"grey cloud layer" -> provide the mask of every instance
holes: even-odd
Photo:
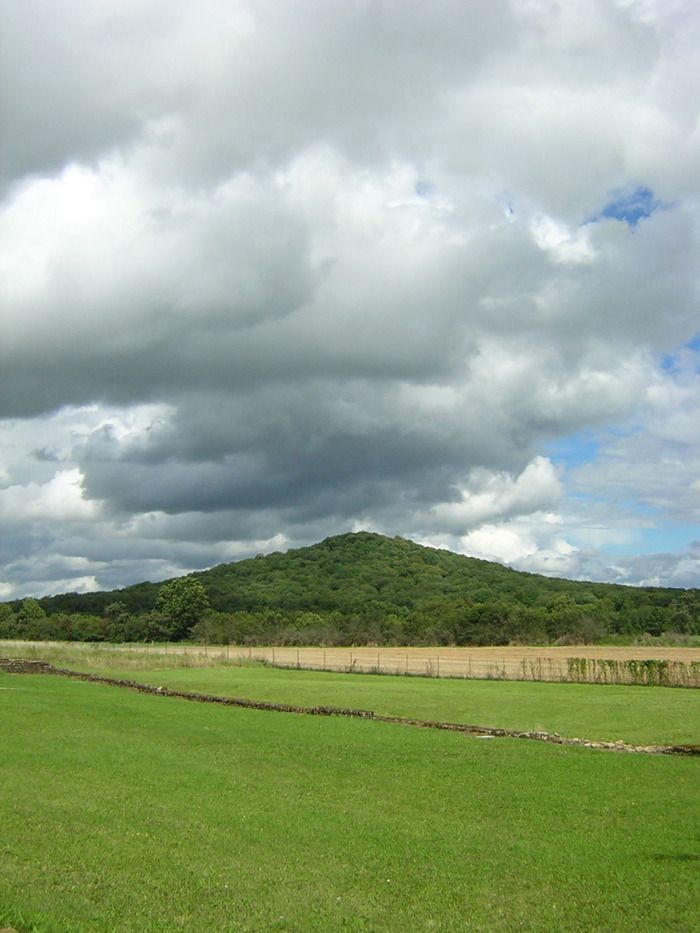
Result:
[[[449,2],[435,7],[394,2],[109,2],[1,5],[0,184],[1,293],[0,408],[7,454],[0,465],[0,513],[9,531],[7,586],[76,578],[86,587],[131,573],[126,551],[152,557],[163,574],[259,549],[262,541],[299,542],[355,525],[408,534],[547,568],[586,572],[553,519],[570,480],[541,457],[545,443],[585,428],[643,419],[642,440],[586,467],[574,482],[603,490],[621,460],[633,495],[643,496],[666,443],[655,426],[677,402],[692,413],[700,395],[696,377],[659,369],[659,360],[693,337],[698,328],[698,139],[686,89],[697,72],[695,45],[700,19],[689,7],[641,2]],[[663,207],[633,229],[618,219],[590,221],[619,190],[651,187]],[[700,496],[681,465],[666,495],[651,498],[664,515],[695,514]],[[697,463],[696,439],[684,430],[684,460]]]

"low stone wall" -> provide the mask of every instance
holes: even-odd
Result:
[[[379,715],[369,710],[323,706],[307,707],[263,701],[174,690],[131,680],[109,678],[99,675],[58,668],[44,661],[21,659],[0,658],[0,671],[16,674],[48,674],[124,688],[147,694],[250,709],[307,715],[337,716],[370,719],[377,722],[409,726],[425,729],[435,729],[458,732],[481,738],[492,738],[501,737],[536,740],[556,744],[604,750],[653,754],[700,755],[700,745],[661,745],[639,746],[618,741],[610,742],[565,737],[555,733],[511,730],[461,723],[423,720],[403,717]]]
[[[7,673],[44,673],[53,674],[57,670],[50,664],[40,660],[19,659],[9,658],[0,658],[0,671]]]

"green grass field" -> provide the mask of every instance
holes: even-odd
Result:
[[[121,667],[100,670],[108,676],[127,678],[175,689],[307,706],[326,705],[364,709],[380,714],[467,723],[515,730],[557,732],[563,736],[612,741],[620,739],[631,744],[665,744],[700,743],[700,690],[630,686],[463,680],[277,669],[254,664],[228,667],[131,670]]]
[[[306,717],[190,703],[50,676],[0,675],[1,796],[0,811],[0,921],[20,931],[135,931],[396,930],[687,931],[696,930],[700,857],[700,773],[697,759],[622,754],[411,729],[364,720]],[[256,675],[276,698],[310,702],[316,678],[338,694],[335,676],[245,668],[232,671],[173,672],[173,676],[240,676],[235,692],[253,693]],[[384,691],[390,678],[348,676],[348,689],[364,680]],[[437,682],[397,679],[413,691],[443,686]],[[496,713],[478,719],[500,718],[510,703],[501,696]],[[378,706],[378,693],[365,692],[366,706]],[[614,688],[589,688],[611,698]],[[485,684],[497,690],[519,685]],[[574,686],[527,684],[527,688]]]

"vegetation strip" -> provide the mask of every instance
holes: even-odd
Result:
[[[0,603],[0,637],[5,639],[60,640],[95,642],[192,641],[213,644],[312,646],[440,645],[583,644],[611,641],[624,646],[640,638],[643,644],[700,645],[700,591],[564,580],[519,572],[502,565],[367,532],[337,535],[313,546],[251,558],[160,583],[143,583],[110,592],[72,593]]]
[[[700,755],[700,745],[685,744],[677,745],[635,745],[619,741],[596,741],[562,736],[557,733],[511,730],[460,723],[425,720],[407,717],[379,715],[370,710],[325,706],[308,707],[242,698],[226,697],[187,691],[180,691],[124,679],[113,678],[56,667],[46,661],[23,659],[0,658],[0,670],[6,673],[30,673],[55,675],[129,689],[146,694],[179,698],[197,702],[212,703],[251,709],[311,715],[337,716],[370,719],[378,722],[405,725],[426,729],[437,729],[464,733],[477,737],[501,737],[536,740],[556,744],[605,750],[651,754],[684,755]]]

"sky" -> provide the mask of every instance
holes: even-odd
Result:
[[[700,587],[700,6],[693,0],[293,0],[0,0],[0,599],[121,587],[365,529],[557,576],[646,585]]]

